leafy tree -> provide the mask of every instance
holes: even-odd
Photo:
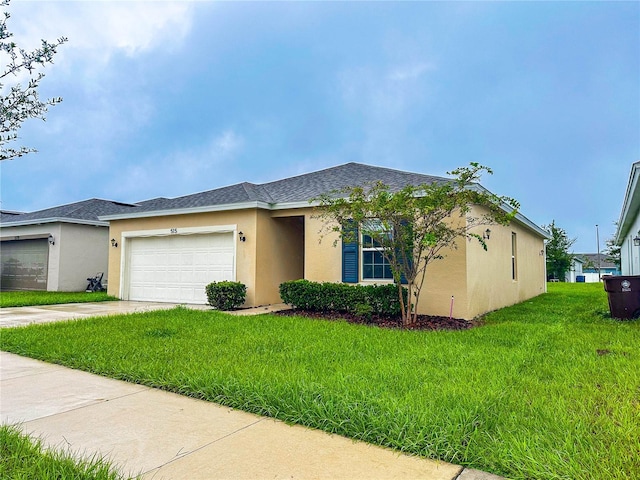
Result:
[[[615,238],[611,238],[606,240],[606,248],[605,253],[606,257],[605,258],[609,261],[615,264],[618,270],[622,269],[621,268],[621,246],[615,244]]]
[[[566,274],[570,269],[575,256],[568,251],[577,239],[569,239],[565,230],[555,225],[555,221],[553,220],[549,226],[543,226],[551,235],[551,239],[547,241],[546,248],[546,257],[547,274],[548,278],[555,278],[561,281],[565,281]]]
[[[414,324],[418,318],[416,308],[425,279],[427,266],[434,261],[444,258],[446,249],[455,248],[458,241],[475,238],[486,251],[487,246],[482,236],[472,232],[479,225],[508,224],[516,214],[520,204],[511,198],[494,195],[477,184],[483,172],[492,175],[491,169],[472,162],[469,167],[462,167],[447,173],[456,177],[446,181],[417,185],[409,185],[397,190],[380,182],[371,185],[351,187],[319,197],[318,217],[324,220],[326,229],[337,233],[347,242],[361,244],[361,238],[350,225],[357,225],[360,234],[370,237],[390,266],[394,280],[397,285],[404,327]],[[486,213],[478,217],[468,216],[475,205],[485,208]],[[407,289],[409,301],[405,302],[402,290],[403,279]]]
[[[61,102],[62,98],[58,97],[42,100],[38,97],[38,87],[45,74],[36,72],[37,68],[53,62],[53,58],[59,46],[67,41],[66,37],[61,37],[54,42],[41,40],[41,46],[31,51],[20,48],[10,38],[14,35],[8,30],[7,22],[11,15],[5,11],[3,16],[0,20],[0,51],[7,55],[7,64],[0,74],[0,91],[4,94],[0,98],[0,113],[1,117],[0,138],[0,161],[20,157],[36,150],[28,147],[11,147],[7,145],[18,139],[17,132],[27,118],[38,118],[45,120],[47,108]],[[29,82],[25,85],[18,83],[7,87],[5,84],[10,76],[16,76],[26,74]],[[0,4],[4,7],[9,6],[10,0],[3,0]]]

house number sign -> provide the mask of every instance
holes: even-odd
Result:
[[[171,234],[176,234],[178,233],[177,228],[171,228],[170,231]]]

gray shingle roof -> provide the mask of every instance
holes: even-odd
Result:
[[[87,200],[54,207],[33,212],[23,213],[16,215],[7,215],[3,214],[1,220],[3,226],[9,226],[12,224],[21,224],[36,223],[39,221],[47,220],[93,222],[101,222],[98,217],[102,215],[107,215],[125,212],[137,207],[134,205],[94,198]]]
[[[598,263],[598,253],[580,253],[575,256],[584,262],[584,263],[595,266],[597,269]],[[604,253],[599,254],[600,260],[600,268],[617,269],[617,265],[614,263],[613,259]],[[587,266],[583,268],[588,268]]]
[[[306,202],[321,195],[350,186],[360,186],[370,182],[381,181],[394,189],[399,189],[410,184],[417,185],[448,180],[444,178],[355,163],[348,163],[343,165],[262,184],[255,184],[246,182],[171,199],[162,198],[142,202],[131,212],[158,211],[243,203],[248,202],[262,202],[270,204],[296,202]]]
[[[24,213],[25,212],[18,212],[12,211],[0,210],[0,223],[6,222],[10,221],[14,219],[18,216]]]

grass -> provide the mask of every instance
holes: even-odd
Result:
[[[0,346],[3,350],[151,386],[367,441],[410,453],[443,460],[513,478],[578,479],[624,479],[640,477],[640,322],[610,320],[604,291],[599,284],[549,284],[549,293],[488,315],[484,326],[470,330],[441,332],[386,330],[340,322],[271,315],[237,317],[214,311],[170,310],[1,330]]]
[[[74,457],[70,454],[58,451],[45,449],[40,439],[34,439],[20,432],[18,428],[13,426],[1,425],[0,430],[0,479],[25,480],[35,479],[44,480],[119,480],[125,478],[115,468],[102,458],[80,459]]]
[[[0,308],[5,307],[15,307],[45,305],[72,303],[80,303],[110,301],[117,300],[117,298],[110,296],[105,292],[59,292],[37,291],[2,291],[0,294]]]

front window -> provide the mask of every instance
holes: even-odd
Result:
[[[363,233],[361,241],[362,257],[362,280],[393,280],[390,264],[383,255],[383,251],[381,243],[374,238],[391,237],[391,232],[386,232],[380,221],[374,220],[370,220],[363,226],[363,230],[373,234],[373,236]]]
[[[517,280],[517,237],[515,232],[512,232],[511,243],[511,258],[512,276],[512,280]]]

